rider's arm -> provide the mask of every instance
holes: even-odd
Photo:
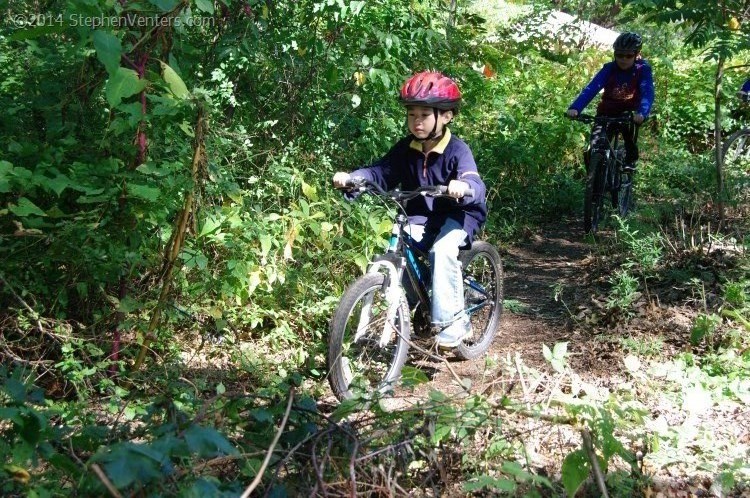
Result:
[[[478,172],[477,166],[470,149],[464,142],[456,144],[455,160],[457,161],[457,175],[456,179],[467,184],[469,188],[473,189],[474,193],[473,197],[465,197],[459,200],[460,204],[465,205],[480,204],[484,202],[486,193],[486,187]]]
[[[746,80],[742,87],[740,91],[747,93],[750,93],[750,79],[749,79],[747,80]]]
[[[351,177],[357,177],[366,179],[377,184],[384,190],[391,190],[397,187],[401,182],[400,169],[395,165],[404,164],[405,147],[404,145],[405,141],[410,141],[410,139],[404,139],[395,144],[386,155],[368,166],[351,171]]]
[[[573,109],[580,113],[603,88],[607,80],[611,67],[607,64],[605,64],[585,88],[581,92],[571,105],[570,104],[569,109]]]
[[[639,85],[641,100],[638,112],[645,118],[649,115],[654,101],[654,87],[651,66],[644,62],[641,72],[641,77]]]

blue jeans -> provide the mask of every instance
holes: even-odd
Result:
[[[461,264],[458,259],[459,248],[466,244],[468,235],[457,221],[448,218],[437,234],[425,234],[424,226],[418,225],[409,225],[407,231],[415,242],[424,247],[429,247],[429,258],[432,274],[431,320],[434,327],[442,329],[459,320],[464,322],[466,318],[464,306],[464,294]]]

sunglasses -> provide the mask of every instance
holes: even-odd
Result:
[[[614,54],[615,58],[627,59],[631,59],[635,57],[636,54],[634,53],[617,53],[617,52]]]

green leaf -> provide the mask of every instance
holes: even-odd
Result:
[[[161,12],[167,12],[171,11],[175,8],[178,3],[178,0],[150,0],[150,3],[159,8]]]
[[[250,415],[257,421],[263,423],[269,423],[273,422],[273,417],[269,411],[263,408],[258,408],[250,411]]]
[[[470,481],[463,484],[464,491],[470,492],[475,491],[479,491],[485,489],[495,491],[512,492],[516,491],[517,486],[514,481],[507,479],[499,479],[486,475],[480,475]]]
[[[160,192],[158,188],[145,185],[135,184],[130,184],[128,187],[129,194],[135,197],[149,201],[155,201],[159,198]]]
[[[437,425],[434,432],[431,437],[431,443],[436,444],[448,437],[452,432],[453,426],[449,424],[444,425]]]
[[[60,174],[56,178],[47,180],[43,183],[51,189],[59,196],[67,187],[71,185],[71,180],[67,176]]]
[[[548,362],[552,360],[553,356],[551,351],[547,345],[543,344],[542,346],[543,350],[543,356]]]
[[[213,428],[197,426],[193,425],[185,431],[184,437],[190,451],[196,453],[201,457],[212,457],[222,455],[231,455],[239,453],[226,438]]]
[[[6,193],[11,191],[10,183],[10,179],[11,173],[14,168],[12,164],[8,161],[0,160],[0,193]]]
[[[181,77],[168,65],[165,63],[160,61],[162,69],[162,75],[172,94],[179,99],[184,99],[189,97],[190,93]]]
[[[406,386],[410,387],[429,382],[429,379],[425,372],[417,368],[413,367],[407,365],[403,367],[401,375],[401,382]]]
[[[361,411],[366,408],[366,404],[361,400],[356,398],[354,399],[349,399],[342,401],[336,409],[331,416],[332,420],[337,421],[342,420],[350,415]]]
[[[207,216],[204,220],[199,232],[198,237],[203,237],[214,233],[218,231],[222,224],[222,220],[211,216]]]
[[[144,484],[152,480],[163,478],[160,462],[165,457],[161,456],[148,454],[148,452],[138,451],[138,446],[133,444],[126,444],[115,448],[111,453],[101,458],[106,461],[103,468],[116,488],[122,489],[134,482],[138,482]]]
[[[590,471],[590,464],[583,450],[579,449],[567,455],[563,462],[561,471],[563,484],[568,495],[568,497],[572,498],[589,475]]]
[[[9,204],[9,210],[16,215],[20,217],[25,217],[31,215],[43,216],[47,216],[45,212],[28,199],[25,197],[21,197],[18,201],[17,205]]]
[[[560,343],[556,343],[553,349],[553,355],[555,358],[562,359],[567,353],[567,349],[568,343],[566,342],[562,342]]]
[[[105,90],[106,97],[109,104],[114,107],[119,105],[123,99],[141,92],[147,86],[147,80],[139,78],[136,72],[130,69],[119,67],[113,76],[111,76],[107,82]]]
[[[261,245],[261,250],[260,257],[266,257],[271,249],[272,243],[272,239],[269,234],[265,234],[260,235],[259,238]]]
[[[140,308],[143,304],[129,296],[125,296],[124,298],[120,300],[117,307],[118,311],[119,311],[125,314],[129,313]]]
[[[10,396],[11,400],[16,403],[21,403],[25,401],[26,397],[26,389],[24,384],[17,379],[11,377],[6,380],[3,387],[3,391]]]
[[[120,40],[110,32],[99,30],[93,31],[93,43],[99,60],[105,67],[110,76],[114,75],[120,66],[120,62],[123,50]]]
[[[318,200],[317,190],[314,186],[310,185],[303,181],[302,184],[302,191],[305,196],[312,201]]]
[[[212,1],[210,0],[196,0],[196,6],[199,10],[212,14],[214,13],[214,6]]]

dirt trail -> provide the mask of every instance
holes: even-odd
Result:
[[[498,334],[486,356],[502,358],[518,353],[526,364],[546,370],[542,350],[542,343],[552,348],[556,342],[569,341],[569,351],[575,351],[577,342],[583,340],[573,329],[570,317],[576,303],[584,299],[587,293],[580,283],[585,272],[583,266],[590,254],[591,246],[584,242],[579,222],[575,220],[564,220],[556,225],[543,228],[535,233],[528,233],[523,241],[503,252],[504,277],[504,299],[506,303]],[[460,391],[453,375],[445,365],[435,359],[415,358],[422,367],[434,372],[431,382],[418,391],[427,391],[437,388],[447,393]],[[455,374],[462,378],[469,378],[476,390],[483,391],[483,384],[489,384],[497,380],[489,377],[483,360],[459,361],[446,356]],[[595,368],[596,362],[589,361],[582,355],[577,355],[574,363],[587,369]]]

